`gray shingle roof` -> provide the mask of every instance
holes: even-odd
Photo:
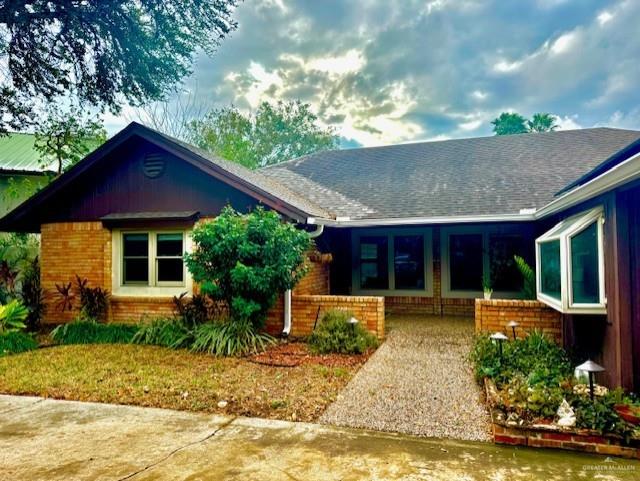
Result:
[[[343,150],[325,151],[262,169],[263,173],[336,215],[359,219],[376,219],[516,214],[522,209],[540,208],[550,202],[561,188],[588,172],[616,152],[640,138],[640,131],[605,128],[593,128],[558,132],[487,137]]]

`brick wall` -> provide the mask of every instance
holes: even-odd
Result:
[[[371,332],[379,338],[384,338],[384,322],[385,316],[384,297],[368,296],[303,295],[292,295],[292,324],[291,337],[304,337],[309,335],[313,330],[316,319],[320,320],[325,312],[332,309],[343,309],[350,312]],[[270,311],[266,324],[266,330],[273,335],[281,334],[283,327],[283,319],[284,313],[283,300],[282,297]]]
[[[305,295],[310,294],[322,295],[329,294],[330,290],[330,264],[333,257],[329,254],[322,254],[316,251],[309,254],[308,261],[309,270],[306,275],[296,286],[293,290],[293,294]]]
[[[119,296],[112,297],[110,305],[110,322],[138,322],[144,318],[151,319],[161,317],[169,317],[175,315],[173,298],[161,297],[138,297]]]
[[[510,336],[512,335],[512,329],[507,327],[507,323],[514,320],[520,324],[516,330],[516,336],[521,337],[533,330],[539,330],[555,339],[558,343],[562,343],[561,313],[535,300],[513,300],[495,299],[491,300],[475,299],[475,327],[477,332],[493,332],[500,331]]]
[[[41,283],[45,293],[45,311],[43,317],[43,323],[54,323],[67,322],[73,319],[77,313],[76,311],[62,313],[57,307],[58,302],[62,299],[56,288],[56,283],[61,285],[71,282],[75,285],[75,275],[86,278],[91,287],[104,287],[110,290],[111,284],[111,234],[109,230],[104,228],[101,222],[78,222],[76,223],[65,223],[45,224],[41,225],[41,251],[40,255],[41,269]]]

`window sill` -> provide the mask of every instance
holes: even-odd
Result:
[[[183,293],[192,294],[190,289],[186,286],[121,286],[113,290],[112,296],[117,297],[168,297],[179,296]]]

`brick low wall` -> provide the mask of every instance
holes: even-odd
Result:
[[[474,314],[474,299],[450,298],[440,298],[417,296],[385,296],[385,308],[387,313],[392,314],[444,315],[472,317]]]
[[[385,302],[384,297],[366,296],[303,295],[292,295],[292,324],[291,337],[304,337],[310,335],[313,330],[316,319],[320,320],[325,312],[332,309],[343,309],[350,312],[371,332],[379,338],[384,338]],[[282,332],[284,311],[283,300],[279,299],[276,305],[269,313],[266,325],[266,331],[273,335],[277,335]]]
[[[537,301],[531,300],[517,300],[495,299],[489,300],[475,299],[475,326],[476,332],[495,332],[499,331],[511,336],[513,331],[507,327],[508,322],[514,320],[518,322],[519,326],[516,330],[516,336],[521,337],[534,330],[539,330],[561,343],[562,339],[561,313]]]
[[[625,446],[621,438],[612,436],[605,436],[589,431],[562,431],[542,426],[524,428],[493,423],[493,435],[495,443],[517,446],[524,446],[540,448],[554,448],[630,458],[640,459],[640,445],[637,441]]]

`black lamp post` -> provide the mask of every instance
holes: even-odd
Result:
[[[577,367],[578,370],[587,372],[589,379],[590,397],[593,402],[594,399],[594,373],[601,372],[605,371],[605,368],[590,360],[588,360]]]
[[[494,343],[497,342],[499,347],[499,354],[502,359],[503,349],[502,345],[505,340],[508,340],[508,337],[501,332],[496,332],[490,336],[490,338]]]
[[[515,331],[519,324],[517,321],[513,320],[506,325],[511,328],[513,333],[513,339],[516,340],[516,333]]]

